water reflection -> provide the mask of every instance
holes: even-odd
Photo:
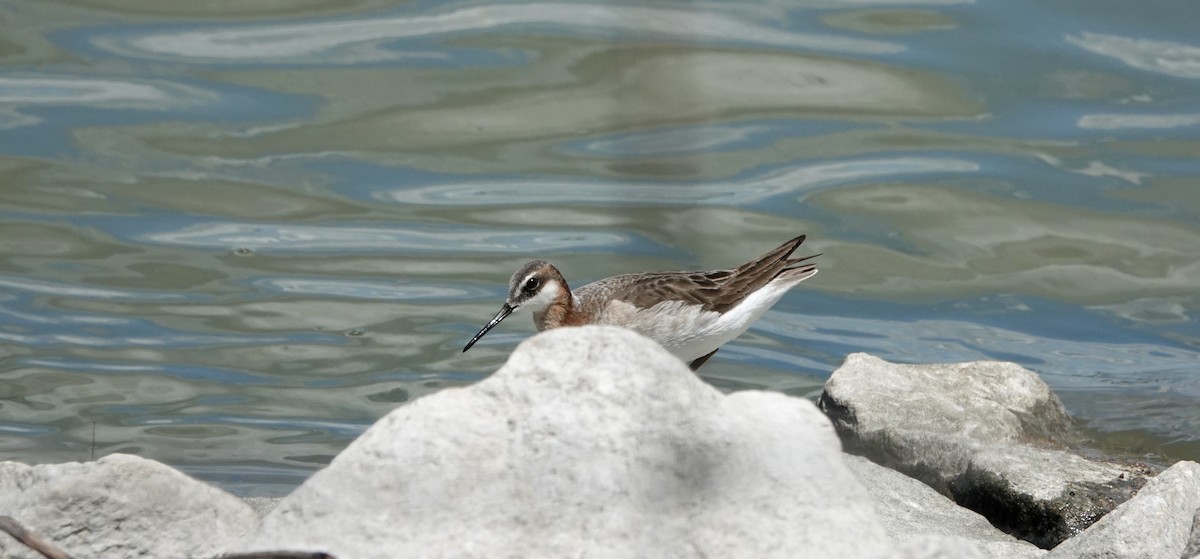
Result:
[[[733,13],[634,6],[543,3],[473,5],[443,13],[292,24],[219,26],[166,33],[160,31],[107,34],[91,39],[97,47],[123,56],[214,63],[363,64],[389,61],[410,62],[416,59],[434,59],[445,63],[448,56],[440,49],[398,47],[395,41],[441,35],[515,32],[544,26],[564,34],[585,34],[600,31],[620,34],[625,41],[649,37],[693,41],[741,43],[863,54],[882,54],[900,52],[902,45],[880,41],[849,38],[841,35],[796,32],[750,23]]]
[[[93,107],[106,107],[145,110],[168,109],[171,105],[191,100],[211,101],[216,97],[204,91],[167,82],[138,82],[103,79],[82,79],[77,76],[63,76],[59,77],[37,76],[33,77],[0,77],[0,103],[43,105],[69,104]]]
[[[89,298],[113,300],[179,300],[195,298],[197,296],[182,293],[166,292],[149,292],[142,290],[124,290],[100,288],[92,286],[67,284],[61,282],[38,280],[20,276],[6,276],[0,275],[0,287],[30,293],[57,295],[75,298]]]
[[[1167,129],[1200,125],[1200,113],[1158,114],[1112,114],[1096,114],[1086,115],[1080,118],[1079,123],[1080,128],[1102,130],[1143,129]]]
[[[613,138],[586,141],[578,147],[581,152],[599,155],[620,156],[635,156],[642,157],[669,154],[712,151],[744,148],[754,144],[760,144],[765,140],[757,139],[769,135],[778,136],[779,132],[774,133],[775,128],[766,123],[736,126],[732,125],[719,126],[707,125],[626,134]]]
[[[1155,323],[1166,323],[1183,324],[1191,320],[1191,314],[1187,308],[1188,298],[1180,297],[1172,298],[1140,298],[1109,305],[1094,307],[1133,321]]]
[[[840,215],[905,231],[905,244],[888,248],[879,244],[839,243],[823,250],[831,254],[838,274],[844,278],[839,289],[859,293],[936,293],[939,298],[953,294],[1002,293],[1025,293],[1057,300],[1102,304],[1144,297],[1151,292],[1161,297],[1192,296],[1200,282],[1200,229],[1193,224],[1114,213],[1073,210],[1044,202],[995,198],[954,187],[919,185],[891,185],[834,189],[818,193],[809,200]]]
[[[1184,78],[1200,78],[1200,46],[1177,42],[1147,39],[1090,32],[1085,32],[1074,35],[1068,35],[1065,41],[1093,53],[1114,58],[1134,68]]]
[[[18,360],[21,365],[35,367],[44,367],[53,369],[104,374],[150,374],[197,382],[206,382],[227,383],[243,385],[266,385],[277,384],[278,380],[262,375],[250,374],[240,371],[180,365],[151,365],[135,363],[106,363],[93,360],[77,360],[42,358]],[[72,340],[70,345],[85,345]]]
[[[406,281],[371,282],[308,278],[273,277],[260,279],[252,282],[256,288],[284,293],[344,297],[375,300],[406,300],[431,302],[441,300],[457,300],[487,297],[491,293],[487,290],[460,285],[448,285],[444,283],[421,283]]]
[[[774,170],[769,174],[729,182],[688,182],[675,185],[658,182],[624,182],[618,185],[593,181],[547,181],[543,180],[501,181],[449,184],[378,191],[375,198],[407,204],[454,205],[524,205],[534,200],[546,204],[606,203],[619,199],[624,205],[673,205],[688,203],[743,205],[759,203],[774,197],[789,194],[802,194],[825,187],[857,182],[865,182],[884,176],[966,173],[978,170],[978,165],[969,161],[941,158],[909,157],[905,158],[875,159],[814,164]]]
[[[398,228],[341,226],[334,227],[293,225],[220,223],[194,225],[178,230],[140,234],[139,238],[145,242],[171,245],[225,249],[233,247],[262,252],[296,251],[301,252],[336,251],[340,252],[393,251],[444,251],[448,244],[466,252],[512,252],[520,248],[549,251],[618,246],[631,243],[626,235],[602,232],[514,231],[494,231],[466,230],[459,228],[438,230],[431,228],[419,230]]]

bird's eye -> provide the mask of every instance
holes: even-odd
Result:
[[[526,281],[522,289],[522,291],[528,294],[532,294],[538,287],[540,283],[539,279],[536,277],[529,277]]]

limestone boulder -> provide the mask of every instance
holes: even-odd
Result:
[[[968,542],[980,556],[992,559],[1035,559],[1046,556],[1047,551],[998,530],[982,516],[958,505],[945,496],[919,481],[855,455],[846,455],[846,462],[873,501],[878,516],[891,537],[903,543],[931,538],[951,538]]]
[[[243,547],[258,527],[258,519],[253,510],[236,497],[157,462],[130,455],[114,454],[93,462],[29,466],[15,462],[0,462],[0,515],[10,516],[27,529],[77,558],[100,557],[111,559],[154,557],[171,558],[210,557]],[[40,555],[0,532],[0,557],[16,559],[41,559]]]
[[[1084,458],[1071,450],[1075,437],[1071,422],[1060,401],[1037,374],[1012,363],[988,362],[924,365],[898,365],[862,353],[851,355],[826,383],[819,405],[833,421],[848,450],[920,480],[983,516],[1005,531],[1047,550],[1076,534],[1132,496],[1152,472],[1143,465],[1097,461]]]
[[[899,557],[863,488],[845,464],[838,439],[828,420],[808,401],[775,393],[746,392],[724,395],[701,381],[683,364],[650,339],[610,326],[552,329],[523,342],[499,371],[473,386],[440,391],[401,407],[375,424],[341,454],[267,514],[251,549],[321,549],[343,558],[364,559],[404,557],[600,557],[721,558]]]
[[[1145,559],[1176,558],[1187,559],[1195,557],[1196,519],[1200,513],[1200,464],[1186,461],[1177,463],[1147,483],[1136,496],[1122,504],[1078,535],[1066,541],[1051,551],[1047,559]]]

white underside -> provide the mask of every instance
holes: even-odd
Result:
[[[778,279],[757,290],[735,307],[723,313],[701,310],[701,306],[678,301],[667,301],[645,309],[640,309],[622,301],[611,301],[598,322],[629,328],[655,340],[683,361],[689,362],[708,354],[743,333],[787,292],[800,281],[793,278],[789,280]]]

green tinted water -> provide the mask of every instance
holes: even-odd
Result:
[[[468,384],[494,370],[533,327],[525,317],[513,317],[465,355],[459,349],[500,304],[508,275],[529,258],[552,259],[574,284],[632,270],[728,267],[805,232],[823,270],[706,365],[701,376],[722,389],[762,388],[810,396],[848,352],[864,351],[905,363],[1005,358],[1039,371],[1105,449],[1160,460],[1199,459],[1200,235],[1200,48],[1189,23],[1200,19],[1189,0],[1161,2],[1130,13],[1124,3],[928,3],[924,5],[495,3],[136,3],[11,2],[0,6],[0,458],[50,463],[126,451],[161,460],[244,494],[283,494],[393,407],[445,387]]]

